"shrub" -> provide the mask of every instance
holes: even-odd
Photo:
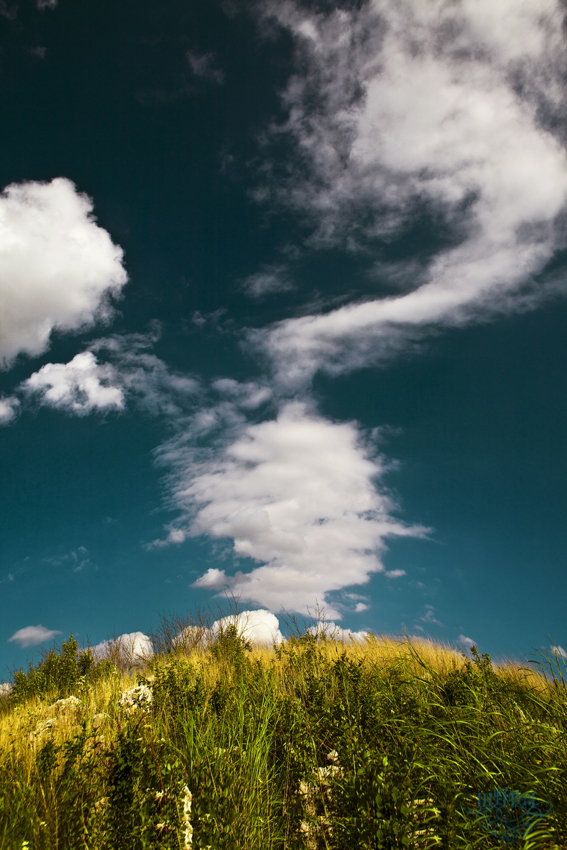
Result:
[[[54,650],[50,650],[35,666],[30,664],[27,674],[22,668],[14,674],[14,686],[9,698],[10,703],[21,703],[33,696],[41,697],[55,694],[55,698],[65,698],[80,685],[94,682],[108,675],[115,670],[115,666],[107,660],[96,662],[90,650],[79,652],[78,645],[72,633],[67,642],[63,643],[58,655]]]

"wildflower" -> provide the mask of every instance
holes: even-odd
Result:
[[[50,706],[50,708],[53,708],[57,711],[63,711],[69,707],[76,707],[80,704],[80,700],[73,695],[72,695],[65,699],[59,699],[57,702]]]
[[[104,719],[108,719],[108,715],[104,713],[98,713],[93,716],[92,721],[92,725],[95,730],[100,726],[101,726],[104,721]]]
[[[186,786],[184,786],[183,793],[183,826],[185,830],[183,848],[186,850],[192,846],[192,841],[193,829],[190,820],[190,816],[192,801],[192,795],[190,789]]]
[[[103,808],[105,808],[108,802],[108,797],[102,797],[96,801],[94,805],[95,813],[99,814],[101,812]]]
[[[165,794],[165,791],[161,790],[162,791],[157,791],[155,794],[155,798],[157,801],[161,801]]]
[[[123,693],[120,698],[119,703],[129,714],[138,710],[149,711],[152,701],[152,692],[150,688],[144,685],[140,685],[130,690]]]
[[[328,761],[335,765],[339,765],[339,759],[338,752],[335,750],[331,750],[327,755],[327,761]]]
[[[8,696],[12,693],[14,686],[12,683],[2,683],[0,686],[0,699],[9,697]]]

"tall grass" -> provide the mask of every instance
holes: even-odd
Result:
[[[116,850],[142,848],[342,849],[455,848],[567,848],[567,694],[560,659],[549,659],[551,676],[513,664],[497,667],[473,648],[470,660],[448,647],[414,639],[397,640],[372,636],[365,642],[347,644],[301,632],[278,647],[258,650],[241,638],[234,624],[220,630],[213,643],[203,641],[204,629],[188,630],[185,641],[171,641],[180,629],[164,622],[161,650],[143,669],[126,671],[79,653],[73,638],[33,669],[16,675],[14,692],[0,703],[0,848]],[[532,793],[550,809],[545,817],[524,822],[512,841],[499,821],[490,824],[478,808],[478,796],[499,788]]]

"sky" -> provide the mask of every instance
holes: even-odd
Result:
[[[81,645],[102,646],[124,634],[148,646],[163,619],[226,614],[231,599],[269,634],[284,634],[291,617],[312,625],[317,612],[341,634],[413,635],[524,662],[552,649],[566,657],[567,545],[567,102],[566,9],[560,0],[318,0],[162,0],[0,0],[0,601],[0,680],[74,634]]]

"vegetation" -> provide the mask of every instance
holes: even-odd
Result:
[[[567,694],[560,659],[550,661],[550,675],[511,664],[495,669],[489,656],[471,649],[471,658],[427,641],[369,637],[365,643],[340,643],[322,635],[300,634],[271,649],[252,648],[232,625],[220,630],[212,642],[202,643],[203,629],[187,630],[193,640],[172,642],[166,626],[162,649],[143,669],[120,670],[118,660],[97,663],[90,652],[80,653],[73,638],[28,671],[15,673],[13,692],[0,701],[0,848],[41,850],[175,848],[266,850],[305,848],[385,850],[444,848],[566,848],[567,844]],[[494,817],[478,805],[497,789],[510,789],[537,802],[528,810],[509,802]]]

